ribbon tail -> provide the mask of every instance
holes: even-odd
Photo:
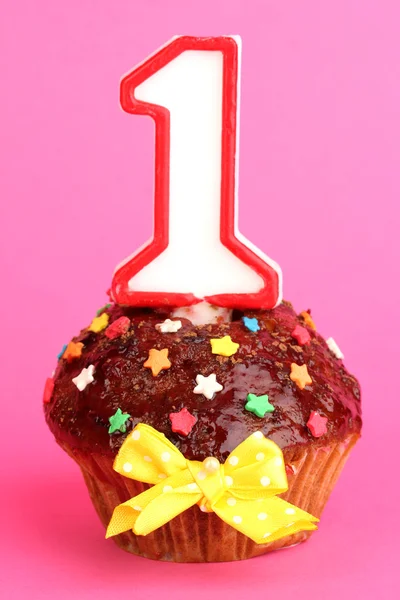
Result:
[[[269,498],[262,500],[242,500],[237,498],[234,506],[228,506],[226,501],[228,496],[224,495],[213,507],[214,512],[223,520],[258,544],[266,544],[302,531],[318,529],[314,523],[319,522],[317,518],[277,497]]]
[[[129,530],[133,530],[136,520],[139,515],[139,511],[134,509],[136,497],[131,499],[131,500],[119,505],[114,509],[112,517],[106,531],[106,539]]]

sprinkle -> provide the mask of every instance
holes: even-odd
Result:
[[[67,348],[67,346],[68,345],[64,344],[60,352],[57,356],[58,361],[62,357],[64,353]]]
[[[321,416],[317,411],[312,411],[307,422],[307,426],[313,436],[316,438],[320,437],[326,433],[327,433],[327,424],[328,418]]]
[[[229,357],[235,354],[239,348],[239,344],[232,341],[231,336],[224,336],[223,338],[217,339],[210,339],[213,354],[217,354],[222,356]]]
[[[87,368],[83,368],[79,375],[72,379],[73,382],[79,391],[83,391],[87,386],[89,384],[93,382],[94,380],[93,374],[95,369],[94,365],[91,365]]]
[[[266,413],[272,413],[275,409],[273,405],[269,403],[269,397],[267,394],[259,396],[249,393],[247,396],[247,402],[245,406],[245,409],[250,412],[261,418],[265,416]]]
[[[163,323],[157,324],[155,326],[158,331],[162,333],[176,333],[182,327],[182,323],[180,320],[176,320],[166,319]]]
[[[334,339],[331,337],[326,340],[329,350],[333,353],[335,357],[341,360],[344,359],[344,355],[341,351],[339,347],[336,343]]]
[[[260,330],[260,327],[257,319],[255,318],[251,318],[244,316],[242,320],[246,328],[254,333]]]
[[[130,417],[131,415],[127,413],[123,413],[119,407],[114,414],[109,418],[110,426],[107,433],[111,434],[117,431],[124,433],[126,432],[126,422]]]
[[[95,317],[92,321],[91,325],[89,326],[88,330],[95,333],[98,333],[107,327],[109,320],[109,315],[106,313],[102,313],[100,317]]]
[[[298,388],[302,390],[304,389],[306,385],[312,385],[312,380],[308,372],[307,365],[298,365],[295,363],[291,363],[291,368],[290,379],[295,382]]]
[[[106,337],[110,339],[115,339],[121,336],[126,333],[129,329],[131,323],[129,317],[122,316],[117,319],[111,324],[107,328],[105,332]]]
[[[309,312],[307,311],[302,311],[299,316],[302,317],[303,320],[305,324],[309,327],[314,330],[316,330],[316,326]]]
[[[170,413],[169,418],[171,422],[171,428],[173,432],[179,433],[185,436],[189,435],[193,427],[197,421],[197,418],[190,413],[186,408],[182,408],[179,412],[175,413]]]
[[[311,337],[307,329],[299,325],[296,325],[295,329],[291,332],[291,336],[297,341],[300,346],[302,346],[310,342],[311,338]]]
[[[96,311],[96,316],[97,316],[101,315],[104,311],[111,307],[111,305],[109,302],[102,307]]]
[[[152,372],[153,376],[157,376],[162,370],[168,369],[171,367],[171,363],[168,358],[168,349],[156,350],[158,349],[150,349],[148,358],[144,365],[145,368],[150,368]]]
[[[54,387],[54,382],[53,378],[47,378],[45,384],[43,396],[43,402],[45,403],[49,403],[51,399],[53,393]]]
[[[68,361],[66,362],[71,362],[75,359],[80,358],[82,354],[82,349],[84,346],[84,344],[80,342],[74,343],[76,342],[70,342],[67,346],[64,352],[62,357]]]
[[[214,396],[215,393],[221,391],[224,387],[216,381],[216,374],[213,373],[206,377],[200,374],[197,375],[196,380],[197,385],[193,391],[196,394],[203,394],[207,399],[211,400]]]

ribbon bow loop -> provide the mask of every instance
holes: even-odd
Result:
[[[207,512],[214,512],[223,520],[258,543],[267,543],[302,530],[316,529],[315,523],[318,519],[275,496],[287,490],[287,480],[282,452],[274,442],[265,438],[261,432],[254,432],[231,453],[223,466],[215,459],[210,458],[203,462],[187,460],[165,436],[148,425],[139,424],[126,439],[119,451],[114,464],[114,469],[123,476],[154,485],[146,491],[116,507],[107,530],[106,538],[131,529],[136,535],[146,535],[169,521],[195,504]]]
[[[265,438],[261,432],[257,431],[250,436],[235,449],[229,456],[224,466],[225,477],[233,479],[231,493],[239,498],[248,499],[255,499],[268,498],[285,492],[288,488],[283,456],[279,447],[273,442]]]

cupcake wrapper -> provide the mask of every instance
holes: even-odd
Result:
[[[216,562],[242,560],[263,554],[267,552],[297,544],[309,538],[312,532],[308,531],[297,533],[268,544],[257,545],[250,539],[228,525],[213,513],[203,513],[198,506],[194,506],[160,528],[146,536],[137,536],[132,531],[113,537],[117,545],[129,552],[151,559],[178,562]],[[288,467],[289,490],[280,497],[317,517],[320,516],[351,449],[359,438],[359,434],[351,434],[345,439],[325,447],[310,447],[305,449],[284,451],[285,463]],[[63,448],[78,464],[82,472],[94,506],[103,524],[107,527],[115,507],[142,492],[150,486],[121,476],[113,470],[113,458],[87,453],[63,444]]]

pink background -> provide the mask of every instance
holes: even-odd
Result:
[[[399,7],[398,0],[303,0],[241,0],[43,1],[2,0],[0,12],[1,226],[2,293],[1,334],[1,548],[0,579],[4,598],[111,598],[115,596],[135,598],[318,598],[395,598],[400,593],[395,565],[399,531],[397,438],[399,434],[398,359],[399,249],[400,72]],[[105,538],[76,466],[56,445],[42,418],[42,388],[62,345],[93,317],[95,309],[103,304],[114,265],[150,236],[151,220],[153,127],[148,119],[125,115],[118,107],[119,78],[175,33],[206,35],[241,33],[244,42],[240,185],[241,211],[240,221],[242,232],[282,264],[285,295],[300,310],[311,307],[320,331],[326,336],[333,335],[346,355],[346,366],[362,380],[364,408],[364,437],[354,452],[324,514],[319,531],[307,545],[238,564],[182,565],[160,564],[126,555]]]

